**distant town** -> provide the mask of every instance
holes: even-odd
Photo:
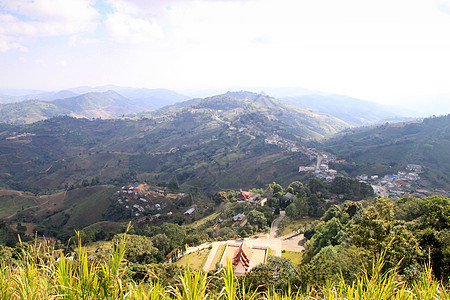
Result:
[[[154,211],[160,211],[166,208],[169,199],[178,199],[184,197],[185,193],[172,194],[158,187],[153,187],[145,183],[140,183],[136,182],[122,187],[121,190],[115,192],[114,197],[118,204],[125,207],[125,209],[129,209],[134,216],[139,217],[145,211],[151,210]],[[155,213],[149,220],[158,219],[161,215],[161,213]],[[190,215],[196,208],[192,208],[185,213]],[[173,215],[170,210],[166,215]],[[144,221],[145,217],[141,220]]]
[[[397,199],[407,194],[414,194],[420,197],[426,197],[438,193],[444,195],[450,195],[449,191],[441,190],[427,190],[426,183],[421,179],[420,175],[424,170],[423,166],[415,164],[409,164],[403,169],[389,174],[370,175],[362,174],[353,178],[371,185],[376,195],[383,197],[389,197],[393,199]],[[265,139],[265,144],[275,145],[279,147],[284,151],[295,152],[299,152],[304,154],[313,162],[309,165],[305,166],[299,166],[299,172],[311,172],[315,177],[330,182],[336,177],[347,177],[343,174],[341,174],[336,170],[330,168],[328,163],[343,164],[349,163],[345,159],[339,158],[335,155],[315,148],[311,148],[304,146],[298,146],[296,142],[282,137],[276,134],[269,135],[256,127],[251,125],[245,125],[240,127],[229,126],[229,132],[235,132],[266,136]]]
[[[425,188],[426,184],[421,180],[420,173],[423,173],[423,166],[415,164],[408,164],[404,170],[397,171],[395,174],[371,175],[362,174],[355,177],[357,180],[371,185],[376,195],[383,197],[389,197],[393,199],[397,199],[407,194],[415,194],[419,197],[427,197],[436,193]],[[336,177],[344,175],[335,170],[329,168],[329,162],[341,164],[347,164],[346,160],[337,158],[336,156],[330,153],[313,148],[302,147],[298,147],[302,153],[308,156],[310,160],[316,162],[308,166],[299,166],[299,172],[312,172],[315,177],[331,182]],[[448,195],[448,191],[440,190],[438,192],[443,195]]]

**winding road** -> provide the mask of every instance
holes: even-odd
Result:
[[[273,221],[271,228],[270,234],[270,238],[276,238],[278,237],[278,233],[277,232],[281,221],[285,216],[285,211],[280,211],[280,213],[278,217]]]

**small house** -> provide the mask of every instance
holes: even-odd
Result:
[[[236,199],[243,200],[249,200],[252,196],[256,195],[255,194],[251,192],[247,192],[241,191],[238,195],[237,197],[236,195]]]
[[[241,213],[238,214],[233,217],[233,221],[235,222],[239,221],[243,221],[245,218],[246,217],[245,214]]]
[[[195,210],[195,208],[191,208],[189,209],[185,212],[183,213],[186,215],[191,215]]]

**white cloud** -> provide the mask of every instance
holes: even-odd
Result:
[[[112,83],[139,86],[178,88],[182,87],[247,85],[264,86],[299,86],[374,100],[383,99],[387,102],[406,94],[415,94],[420,90],[424,92],[449,92],[448,81],[450,69],[450,38],[450,15],[444,12],[450,7],[450,0],[382,0],[372,1],[350,0],[252,0],[248,1],[220,0],[97,0],[96,4],[86,0],[0,1],[0,51],[14,50],[0,57],[0,63],[5,70],[0,76],[0,83],[6,85],[15,78],[17,82],[25,82],[24,71],[30,65],[39,76],[30,75],[29,83],[35,86],[62,82],[61,86],[84,84],[94,85]],[[21,63],[16,52],[25,49],[24,45],[34,50],[22,55],[28,63]],[[49,44],[38,44],[40,37],[61,36],[68,38],[48,39]],[[35,58],[46,60],[46,69],[34,63]],[[67,68],[61,68],[61,60],[68,61]]]
[[[57,64],[62,67],[66,67],[67,65],[67,61],[65,60],[59,60]]]
[[[10,37],[0,34],[0,52],[5,52],[11,50],[16,49],[22,52],[26,52],[29,50],[28,49],[19,43],[12,40]]]
[[[99,14],[93,6],[93,2],[89,0],[0,0],[0,6],[3,12],[0,12],[0,33],[12,40],[11,45],[20,45],[17,47],[1,47],[3,51],[15,48],[20,48],[24,47],[23,45],[40,37],[51,36],[69,35],[84,32],[89,32],[95,29]]]
[[[436,4],[439,10],[443,12],[448,13],[450,14],[450,0],[436,0]]]
[[[18,13],[33,20],[42,21],[70,23],[85,24],[90,22],[98,16],[98,12],[93,6],[93,1],[89,0],[2,0],[0,3],[3,7],[10,11]]]
[[[115,41],[122,42],[141,43],[154,41],[156,39],[163,37],[163,30],[159,25],[155,24],[148,20],[119,12],[108,15],[108,16],[105,22],[105,26],[107,31]]]
[[[122,43],[144,43],[151,42],[164,37],[164,32],[162,27],[160,24],[160,20],[163,14],[164,10],[160,10],[161,7],[159,1],[106,0],[106,2],[110,5],[114,12],[108,14],[105,22],[104,23],[106,31],[114,41]]]

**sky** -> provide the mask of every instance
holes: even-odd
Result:
[[[233,86],[299,87],[331,93],[341,94],[385,104],[395,104],[412,99],[423,102],[423,97],[433,96],[436,101],[450,101],[446,96],[450,94],[450,0],[241,0],[16,0],[0,0],[0,88],[21,88],[45,90],[59,90],[83,85],[96,86],[111,84],[123,86],[154,88],[166,88],[178,91],[198,89],[223,88]]]

